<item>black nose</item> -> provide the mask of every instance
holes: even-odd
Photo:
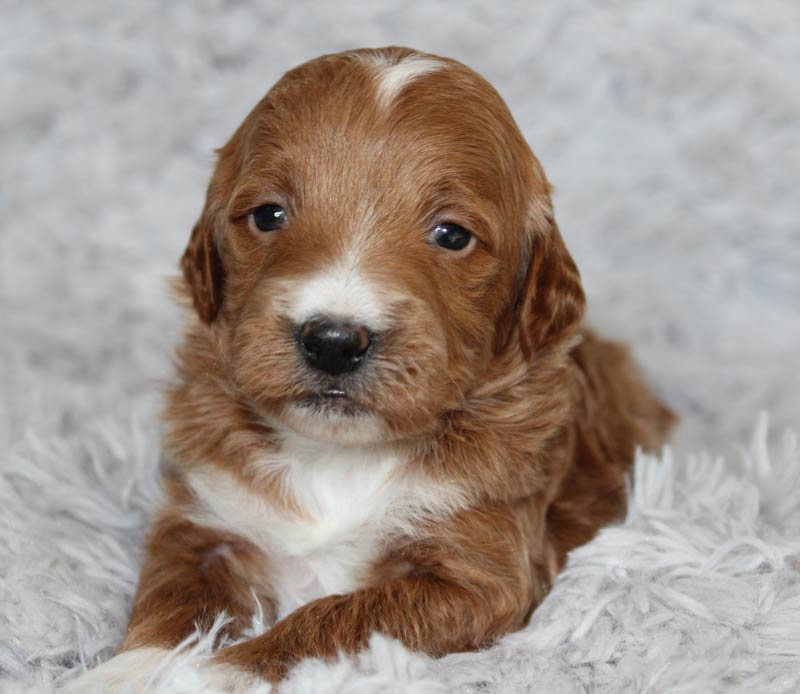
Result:
[[[313,367],[332,375],[337,375],[354,371],[361,364],[370,344],[370,335],[365,327],[325,318],[315,318],[303,324],[298,332],[298,340],[307,362]]]

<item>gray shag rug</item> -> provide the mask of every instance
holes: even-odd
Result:
[[[583,273],[594,327],[631,342],[651,381],[684,420],[663,459],[639,458],[629,517],[577,552],[528,627],[483,652],[429,660],[377,635],[364,655],[332,664],[303,663],[280,692],[650,693],[800,692],[800,454],[795,431],[800,424],[800,11],[795,0],[608,2],[392,3],[164,2],[8,2],[0,23],[0,455],[0,693],[48,691],[110,657],[120,642],[137,576],[147,518],[158,499],[159,389],[170,374],[170,356],[180,325],[166,287],[201,205],[214,148],[224,142],[252,105],[287,68],[319,54],[365,45],[403,44],[460,59],[491,79],[508,102],[555,185],[559,223]],[[202,691],[191,664],[215,645],[213,632],[175,652],[156,691]]]

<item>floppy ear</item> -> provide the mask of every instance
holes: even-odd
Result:
[[[580,324],[585,308],[585,298],[577,268],[565,245],[553,216],[548,213],[545,217],[547,224],[545,228],[534,235],[520,302],[520,343],[524,355],[529,361],[535,353],[550,346],[572,334]]]
[[[180,262],[186,284],[191,294],[195,308],[203,322],[210,323],[214,321],[221,306],[224,286],[224,269],[217,245],[210,213],[206,209],[194,227],[187,247]]]

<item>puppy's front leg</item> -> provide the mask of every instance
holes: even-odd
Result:
[[[264,580],[266,559],[247,543],[235,536],[196,525],[177,512],[168,512],[155,523],[148,538],[146,559],[143,567],[128,629],[122,648],[126,650],[147,646],[174,647],[198,627],[208,629],[220,612],[226,612],[232,621],[225,627],[225,634],[234,638],[247,626],[256,606],[252,591]],[[259,597],[270,618],[274,618],[274,602],[265,597],[266,588]]]
[[[411,570],[404,575],[345,595],[334,595],[308,603],[274,625],[271,630],[253,639],[218,651],[213,658],[216,662],[254,673],[272,682],[281,680],[296,662],[307,657],[331,658],[341,651],[353,653],[365,647],[371,633],[377,631],[400,640],[409,648],[437,656],[456,651],[472,650],[484,646],[500,634],[523,626],[534,602],[542,598],[547,580],[531,562],[518,526],[487,512],[480,518],[487,526],[460,534],[448,552],[437,542],[425,545],[416,557],[404,554],[402,564]],[[472,524],[464,523],[462,529],[467,531]]]
[[[254,555],[254,548],[232,536],[196,525],[175,510],[165,512],[154,525],[148,537],[145,560],[129,626],[120,654],[70,683],[64,691],[69,694],[117,693],[154,691],[165,673],[164,662],[170,650],[199,627],[205,629],[211,626],[216,616],[223,611],[232,619],[224,628],[225,635],[236,637],[248,624],[256,606],[252,592],[264,575],[264,557]],[[240,671],[203,661],[200,667],[189,671],[191,681],[175,684],[175,691],[197,691],[210,684],[226,687],[233,682],[252,683]],[[274,603],[260,594],[262,605],[274,620]]]

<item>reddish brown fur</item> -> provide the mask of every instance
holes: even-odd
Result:
[[[195,526],[182,515],[193,500],[181,483],[182,474],[200,464],[225,467],[285,512],[303,513],[281,490],[279,477],[256,476],[250,462],[280,444],[268,420],[307,391],[288,329],[278,314],[262,311],[282,283],[334,262],[347,234],[362,233],[361,250],[376,280],[397,290],[396,325],[385,337],[386,355],[356,397],[387,424],[383,436],[414,448],[408,465],[433,478],[458,484],[473,502],[443,522],[420,520],[413,537],[392,537],[361,589],[312,601],[281,620],[262,636],[220,651],[216,657],[277,681],[298,658],[357,651],[377,629],[432,655],[482,647],[501,634],[523,626],[552,583],[569,550],[591,538],[600,526],[619,518],[625,507],[625,476],[636,446],[652,449],[662,444],[674,418],[645,385],[623,346],[602,340],[579,325],[585,304],[579,276],[553,218],[549,184],[499,96],[484,80],[454,61],[406,86],[387,115],[375,102],[372,56],[397,62],[413,52],[396,48],[323,57],[288,73],[258,105],[222,150],[204,209],[182,261],[185,281],[200,320],[193,320],[179,354],[180,380],[169,395],[167,447],[176,475],[168,487],[171,503],[153,528],[125,647],[175,644],[222,608],[232,615],[234,635],[250,611],[250,586],[270,606],[269,558],[242,539]],[[416,240],[439,219],[456,220],[477,233],[482,240],[470,255],[455,260]],[[292,232],[263,239],[247,229],[247,213],[278,193],[292,211]]]

